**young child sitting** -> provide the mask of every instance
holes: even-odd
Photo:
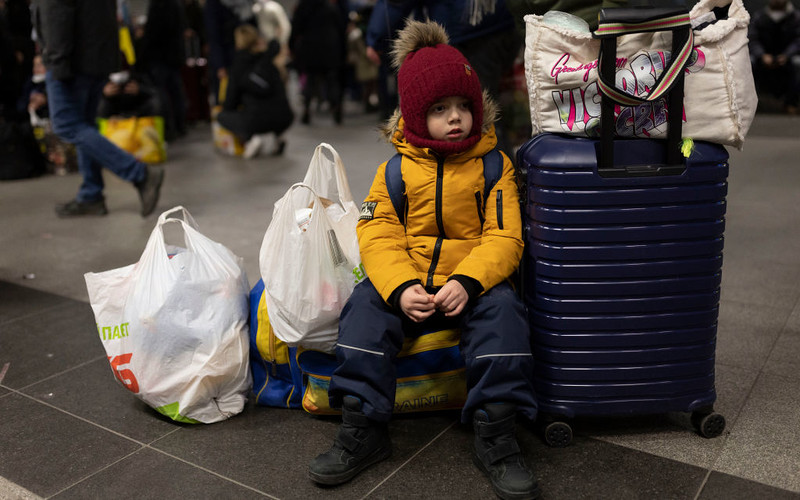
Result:
[[[371,465],[391,456],[387,424],[392,414],[395,395],[395,360],[405,337],[449,327],[461,329],[461,351],[465,361],[468,396],[460,420],[472,424],[475,432],[473,458],[479,469],[489,477],[496,493],[503,498],[534,498],[539,495],[538,483],[525,463],[514,433],[516,413],[533,420],[538,409],[532,387],[533,365],[525,308],[507,280],[517,267],[523,251],[520,208],[513,166],[504,154],[501,176],[484,200],[484,155],[493,151],[497,141],[494,130],[497,106],[482,91],[477,75],[461,52],[448,45],[447,34],[439,24],[410,21],[397,38],[392,55],[398,72],[400,107],[384,132],[400,154],[405,203],[404,213],[396,211],[386,185],[386,162],[380,166],[362,208],[357,229],[362,260],[369,279],[357,285],[341,315],[336,351],[338,364],[329,388],[330,407],[342,408],[343,421],[331,449],[310,462],[309,475],[317,484],[334,485],[346,482]]]

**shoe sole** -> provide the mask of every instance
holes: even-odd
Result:
[[[142,217],[146,217],[152,213],[155,209],[158,203],[160,196],[160,190],[165,176],[165,172],[163,168],[156,170],[158,177],[157,183],[155,188],[154,199],[152,207],[142,207],[141,213]]]
[[[69,203],[64,205],[57,205],[55,209],[56,215],[60,218],[90,217],[100,217],[105,216],[109,213],[104,203],[99,210],[94,210],[83,212],[70,212],[65,210],[65,205],[69,205]]]
[[[56,212],[56,215],[60,218],[65,218],[88,217],[102,217],[108,215],[107,210],[106,212],[78,213],[62,213]]]
[[[317,474],[310,470],[308,472],[310,479],[316,483],[328,486],[333,486],[342,484],[348,482],[365,469],[373,465],[390,457],[392,453],[391,448],[383,450],[379,450],[375,455],[365,458],[364,462],[354,469],[339,474],[325,475]]]
[[[493,477],[488,469],[484,465],[477,455],[473,452],[472,456],[473,462],[476,466],[491,482],[495,494],[503,500],[535,500],[541,495],[541,491],[537,484],[535,489],[531,492],[514,492],[505,490],[501,488],[494,482]]]

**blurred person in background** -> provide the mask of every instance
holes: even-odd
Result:
[[[275,40],[279,43],[280,55],[275,61],[283,79],[285,84],[288,80],[288,74],[287,65],[290,54],[289,47],[289,41],[291,34],[291,23],[282,5],[278,2],[274,0],[256,0],[253,6],[253,9],[257,23],[258,28],[267,45],[269,45],[271,41]]]
[[[234,30],[242,23],[256,24],[253,9],[253,2],[249,0],[205,0],[203,8],[206,40],[208,44],[209,64],[209,85],[213,103],[220,104],[220,83],[227,80],[236,50],[234,38]]]
[[[783,99],[784,109],[791,114],[798,114],[798,96],[800,92],[800,14],[789,0],[770,0],[767,6],[753,15],[749,29],[749,47],[757,89]]]
[[[351,69],[355,96],[362,101],[366,113],[377,111],[379,102],[378,93],[378,87],[379,67],[367,56],[364,30],[371,9],[366,9],[364,14],[355,11],[351,12],[347,32],[347,62]]]
[[[274,134],[276,139],[272,155],[282,155],[286,144],[283,134],[294,120],[294,115],[287,98],[282,76],[278,68],[285,65],[278,40],[272,40],[267,44],[256,28],[249,24],[243,24],[235,29],[236,51],[229,77],[227,94],[222,110],[217,117],[218,122],[245,143],[244,158],[251,158],[260,153],[266,134]]]
[[[32,26],[28,0],[0,0],[0,42],[2,53],[0,64],[0,95],[2,116],[9,121],[25,121],[29,118],[26,112],[18,113],[17,102],[22,95],[23,88],[32,75],[33,60],[35,53],[35,46],[31,36]]]
[[[142,38],[138,44],[138,65],[146,70],[159,92],[165,121],[165,137],[169,141],[186,135],[186,101],[181,74],[181,69],[186,62],[185,33],[188,27],[183,0],[150,0]]]
[[[46,69],[46,83],[50,114],[54,131],[60,137],[76,146],[82,182],[75,199],[56,206],[56,213],[62,217],[107,215],[102,168],[107,168],[121,178],[132,183],[138,191],[141,203],[141,216],[148,216],[156,207],[164,175],[163,168],[142,163],[104,138],[97,130],[95,120],[98,104],[106,78],[120,68],[120,51],[116,0],[75,0],[68,2],[57,0],[34,0],[33,9],[34,24]]]
[[[343,75],[345,66],[346,28],[346,21],[342,10],[330,0],[300,0],[292,19],[292,30],[290,44],[294,64],[301,78],[303,99],[302,123],[309,124],[311,120],[311,104],[315,97],[321,102],[328,101],[335,124],[342,124]]]
[[[162,107],[158,95],[158,91],[145,75],[128,70],[112,73],[103,87],[102,95],[98,107],[97,116],[103,118],[118,116],[130,117],[149,116],[162,116]]]

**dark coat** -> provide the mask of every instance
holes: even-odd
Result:
[[[340,11],[327,0],[301,0],[292,19],[292,29],[290,43],[294,61],[299,70],[305,72],[323,72],[343,67],[345,59],[345,24]]]
[[[279,71],[272,61],[278,50],[278,43],[273,41],[268,52],[254,53],[247,51],[237,51],[234,57],[224,107],[226,114],[235,112],[246,130],[233,130],[246,138],[250,135],[285,130],[293,121],[294,115],[287,98],[285,87]]]
[[[209,48],[209,66],[215,72],[221,68],[230,68],[235,50],[234,33],[235,28],[242,22],[235,14],[218,0],[206,0],[203,9],[205,33]]]
[[[784,17],[780,22],[776,22],[767,14],[767,10],[763,9],[753,15],[748,34],[751,57],[757,59],[766,53],[775,56],[783,54],[790,58],[800,52],[800,11],[794,10]]]
[[[141,56],[146,67],[150,67],[154,64],[179,69],[185,64],[186,56],[184,38],[184,31],[188,28],[182,0],[150,0],[143,37],[140,43],[141,51]]]
[[[33,21],[43,53],[43,62],[54,78],[61,80],[69,79],[79,74],[102,77],[118,70],[120,66],[120,55],[116,0],[111,0],[33,0]]]
[[[455,45],[514,27],[514,21],[505,5],[505,0],[497,0],[494,13],[484,15],[481,22],[474,26],[469,23],[466,14],[470,2],[463,0],[411,0],[399,2],[380,0],[375,3],[366,32],[366,44],[380,52],[388,52],[391,40],[395,38],[395,32],[403,27],[407,18],[412,14],[424,11],[429,19],[442,25],[446,29],[450,44]]]

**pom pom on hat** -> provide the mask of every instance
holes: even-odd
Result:
[[[462,53],[448,44],[448,37],[443,27],[435,22],[421,22],[411,20],[399,33],[391,53],[394,66],[398,68],[398,91],[400,102],[400,110],[405,123],[404,133],[408,141],[419,147],[429,147],[446,154],[462,151],[478,142],[483,119],[482,89],[477,74]],[[473,122],[469,137],[460,143],[451,143],[433,140],[427,130],[427,112],[431,105],[443,98],[450,96],[463,96],[471,101]]]

